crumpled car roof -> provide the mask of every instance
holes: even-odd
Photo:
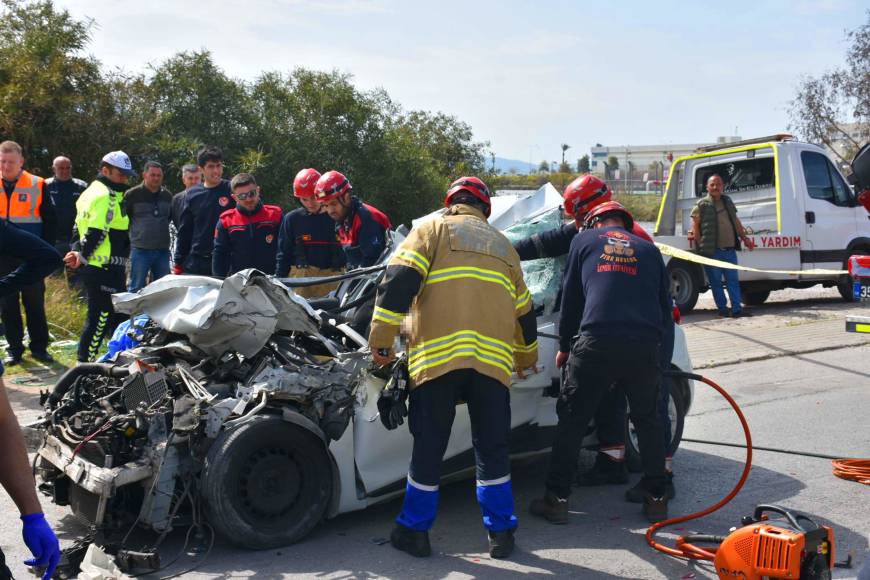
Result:
[[[228,351],[235,351],[247,357],[253,356],[264,346],[275,331],[293,331],[316,333],[319,327],[319,319],[306,300],[298,296],[278,280],[253,269],[246,269],[221,280],[205,276],[183,275],[166,276],[152,283],[138,293],[119,293],[111,296],[116,311],[130,315],[147,314],[163,329],[188,336],[191,343],[212,356],[219,356]]]

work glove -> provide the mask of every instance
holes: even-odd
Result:
[[[23,529],[22,533],[25,544],[35,558],[23,561],[25,565],[31,567],[44,568],[43,580],[50,580],[55,569],[60,561],[61,553],[58,540],[56,536],[42,513],[35,513],[20,516],[23,523]]]
[[[404,423],[404,419],[408,414],[406,402],[408,395],[408,385],[409,381],[406,358],[402,356],[395,363],[389,380],[379,396],[377,403],[380,418],[383,425],[389,430],[394,430]]]
[[[171,273],[175,275],[180,275],[184,273],[184,270],[182,266],[177,264],[173,264],[171,267]]]

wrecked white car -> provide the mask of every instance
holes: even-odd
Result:
[[[220,535],[241,546],[260,550],[299,541],[323,519],[389,499],[403,492],[412,440],[406,424],[390,432],[378,420],[376,401],[387,377],[372,368],[364,335],[382,268],[376,267],[350,273],[334,297],[307,303],[281,281],[249,269],[222,280],[193,276],[176,276],[160,279],[136,294],[115,295],[116,309],[131,315],[146,314],[151,320],[138,330],[139,345],[116,355],[114,361],[71,368],[46,397],[46,413],[37,425],[41,438],[36,467],[44,492],[104,533],[121,535],[135,525],[162,532],[181,524],[183,514],[193,511],[193,522],[204,517]],[[516,456],[548,450],[556,422],[555,403],[559,379],[553,363],[556,349],[554,312],[561,268],[553,259],[523,265],[539,311],[540,372],[513,381],[511,395],[512,453]],[[558,225],[560,197],[547,185],[533,196],[495,198],[492,222],[516,237]],[[468,413],[459,407],[444,462],[445,480],[471,473],[474,462]],[[692,394],[690,381],[678,380],[671,384],[672,435],[679,439]],[[674,367],[691,371],[683,333],[677,328]],[[636,441],[631,437],[628,458],[636,457]],[[595,445],[593,426],[585,443]]]

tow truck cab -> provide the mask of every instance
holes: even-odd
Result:
[[[855,192],[824,150],[818,146],[794,140],[791,135],[779,134],[730,144],[700,148],[696,153],[676,159],[671,169],[654,232],[655,240],[685,250],[693,250],[691,212],[698,200],[706,194],[706,180],[716,173],[724,180],[724,193],[734,201],[741,221],[755,244],[755,251],[742,251],[739,258],[740,265],[762,270],[789,270],[797,274],[779,274],[739,271],[744,303],[754,305],[763,304],[772,290],[788,287],[836,286],[845,300],[854,301],[853,286],[848,277],[813,270],[845,270],[850,255],[870,253],[870,214],[859,203]],[[689,312],[695,305],[699,293],[709,288],[702,266],[684,260],[670,259],[668,263],[674,297],[682,312]]]

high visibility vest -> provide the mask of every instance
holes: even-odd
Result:
[[[23,170],[16,183],[15,188],[11,196],[6,196],[5,203],[0,203],[0,217],[18,225],[22,225],[25,229],[34,233],[41,234],[42,219],[40,209],[42,203],[44,182],[43,178],[31,174]],[[28,224],[35,224],[35,226],[28,227]]]
[[[101,242],[91,256],[87,258],[89,266],[104,267],[112,264],[123,265],[127,260],[113,260],[109,231],[114,230],[128,231],[129,227],[129,217],[121,209],[123,193],[110,190],[107,186],[98,180],[94,180],[90,185],[81,195],[76,204],[77,213],[76,218],[76,224],[80,238],[84,238],[90,228],[100,230],[105,234]]]

